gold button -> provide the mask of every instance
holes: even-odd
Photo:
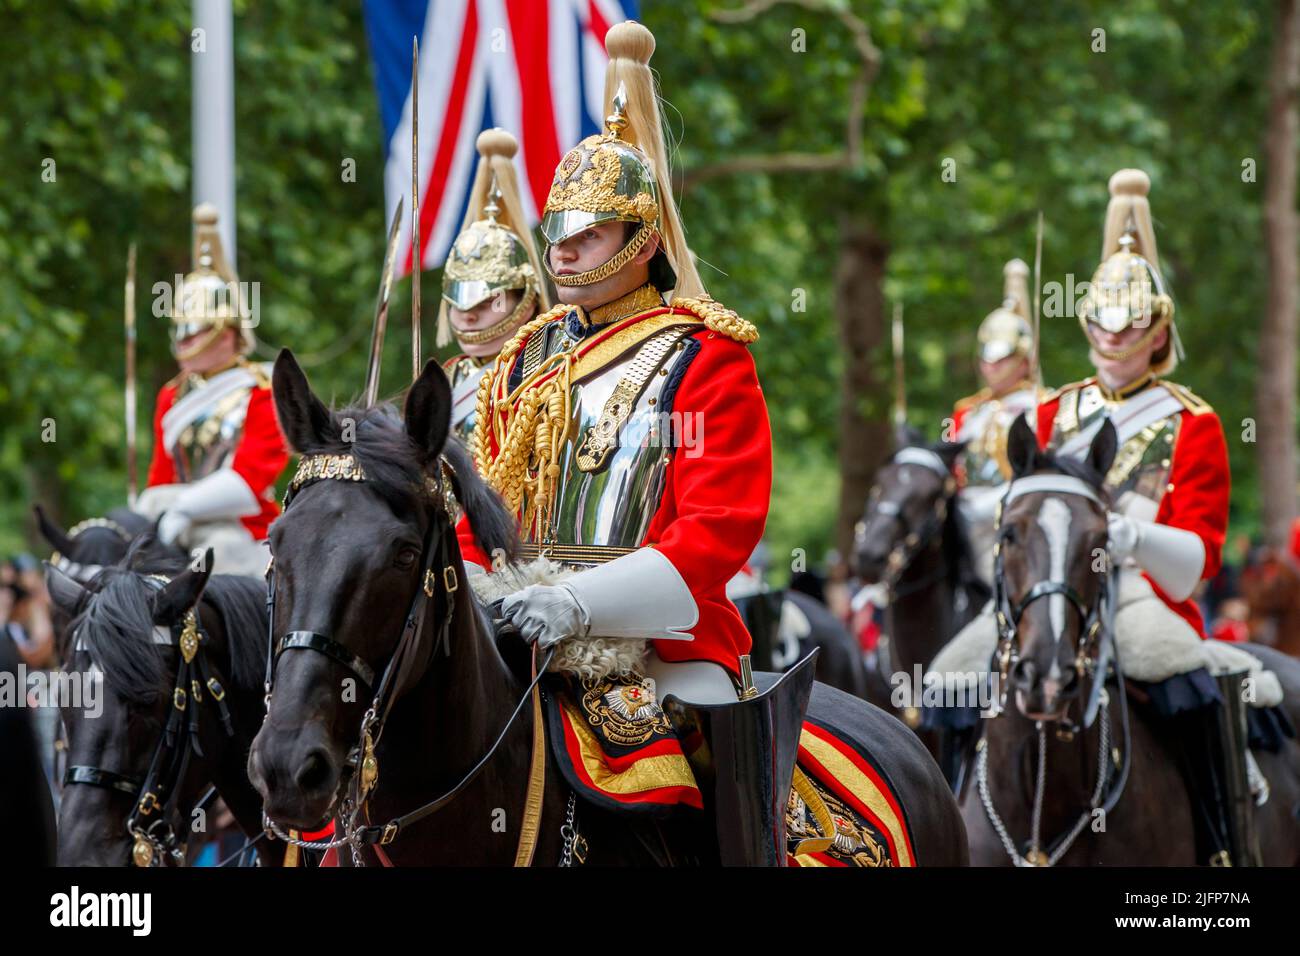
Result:
[[[1170,465],[1170,459],[1162,459],[1161,466],[1163,468],[1168,468]]]
[[[653,406],[656,404],[656,398],[652,397],[648,399],[648,405]]]
[[[1172,483],[1167,484],[1166,489],[1166,493],[1172,493],[1174,490],[1174,483],[1170,482]]]

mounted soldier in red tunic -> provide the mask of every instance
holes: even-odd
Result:
[[[145,490],[139,495],[138,511],[160,520],[157,531],[162,542],[192,549],[213,547],[216,572],[261,575],[268,559],[261,543],[279,510],[274,498],[274,484],[289,458],[274,413],[268,371],[245,358],[254,346],[251,312],[241,296],[238,278],[225,259],[216,227],[217,211],[210,203],[195,208],[194,269],[175,292],[171,320],[172,350],[182,370],[159,391],[154,418],[154,447]]]
[[[454,337],[463,351],[443,364],[453,389],[452,428],[467,443],[473,433],[479,383],[489,371],[502,347],[523,324],[551,306],[549,293],[541,279],[541,265],[531,231],[526,226],[513,158],[519,148],[516,139],[506,130],[494,129],[482,132],[476,141],[480,158],[462,229],[453,244],[444,268],[437,345],[446,346]]]
[[[953,413],[952,440],[966,444],[957,467],[959,483],[958,502],[967,527],[976,572],[986,586],[991,586],[995,506],[1011,475],[1007,455],[1007,434],[1012,423],[1035,405],[1038,395],[1031,364],[1034,350],[1028,290],[1029,267],[1020,259],[1013,259],[1004,268],[1004,294],[1002,304],[983,320],[978,331],[980,375],[986,384],[979,391],[956,402]]]
[[[1165,378],[1176,366],[1181,349],[1174,320],[1174,304],[1161,273],[1148,199],[1149,179],[1141,170],[1120,170],[1111,179],[1101,261],[1077,315],[1097,375],[1058,389],[1037,408],[1037,435],[1040,446],[1060,458],[1084,460],[1104,424],[1112,425],[1119,445],[1103,481],[1110,503],[1108,557],[1117,574],[1114,626],[1117,654],[1129,679],[1143,683],[1155,713],[1172,724],[1185,744],[1189,792],[1200,805],[1198,843],[1204,850],[1203,861],[1246,866],[1258,861],[1259,850],[1253,827],[1252,794],[1266,800],[1267,789],[1248,750],[1246,700],[1259,709],[1281,703],[1280,683],[1253,655],[1222,642],[1205,640],[1205,627],[1193,596],[1200,582],[1218,573],[1228,520],[1230,473],[1223,428],[1212,408],[1190,390]],[[974,665],[985,670],[999,635],[992,606],[935,658],[932,670],[953,676]]]

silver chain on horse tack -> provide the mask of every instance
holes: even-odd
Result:
[[[578,834],[574,825],[576,803],[574,793],[570,791],[567,803],[565,824],[561,827],[562,847],[562,852],[559,867],[571,867],[574,848],[576,844]]]
[[[1017,851],[1004,823],[993,805],[988,788],[987,770],[988,750],[986,740],[980,740],[977,759],[977,780],[980,797],[988,819],[1013,863],[1016,867],[1054,866],[1069,850],[1100,803],[1105,784],[1108,778],[1107,761],[1109,757],[1110,721],[1107,692],[1103,690],[1100,712],[1099,743],[1097,778],[1089,808],[1083,812],[1065,838],[1044,864],[1033,863]],[[1038,767],[1031,824],[1030,856],[1041,856],[1040,828],[1042,807],[1046,781],[1046,732],[1042,722],[1038,722]]]

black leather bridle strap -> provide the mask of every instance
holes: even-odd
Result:
[[[115,790],[129,795],[134,798],[141,788],[140,778],[130,777],[111,771],[84,765],[73,765],[66,768],[63,780],[65,786],[75,784],[90,785]]]
[[[285,651],[295,649],[307,649],[316,651],[338,662],[363,681],[368,689],[375,686],[375,671],[364,661],[341,644],[326,635],[309,631],[290,631],[281,637],[275,651],[276,660]]]
[[[387,824],[362,827],[357,832],[357,838],[361,844],[390,844],[404,828],[425,818],[451,803],[465,791],[496,754],[501,744],[530,699],[535,688],[547,671],[556,650],[552,648],[523,694],[498,736],[475,766],[449,791],[411,812],[395,818]]]

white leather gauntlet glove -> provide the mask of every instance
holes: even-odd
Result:
[[[159,538],[166,544],[172,544],[196,522],[234,519],[259,514],[260,506],[256,497],[242,477],[229,468],[222,468],[189,485],[177,495],[171,506],[163,515],[159,525]]]
[[[1108,517],[1109,549],[1112,560],[1119,562],[1130,557],[1159,587],[1175,601],[1185,600],[1191,596],[1201,578],[1205,564],[1205,546],[1198,535],[1185,530],[1112,513]]]
[[[565,638],[594,636],[606,638],[693,640],[693,635],[683,632],[698,622],[698,610],[691,592],[671,562],[653,547],[644,547],[608,563],[578,573],[556,585],[531,585],[502,599],[502,615],[520,630],[525,640],[545,648]]]

